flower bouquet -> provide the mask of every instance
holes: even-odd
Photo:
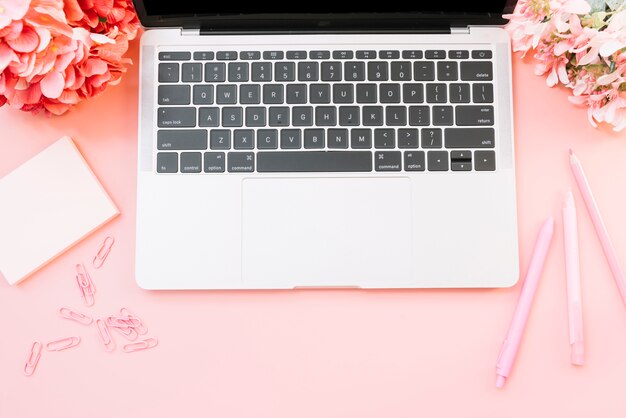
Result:
[[[595,128],[598,123],[605,122],[612,125],[615,132],[626,128],[626,0],[519,0],[514,13],[504,16],[510,20],[506,27],[511,34],[514,51],[522,51],[522,57],[532,49],[533,56],[538,62],[535,71],[536,75],[546,75],[546,81],[549,87],[561,84],[573,91],[569,99],[573,103],[586,106],[588,110],[588,119]]]
[[[7,104],[15,108],[36,113],[42,110],[49,114],[60,115],[82,100],[102,93],[107,86],[117,84],[131,61],[123,56],[128,48],[128,42],[135,37],[139,28],[139,23],[131,0],[0,0],[0,106]]]

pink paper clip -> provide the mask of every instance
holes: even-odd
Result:
[[[94,294],[96,290],[92,280],[89,274],[85,268],[83,264],[76,264],[76,277],[79,288],[82,297],[84,301],[87,306],[93,306],[95,302]]]
[[[105,321],[99,318],[95,320],[96,325],[100,339],[105,347],[107,352],[112,352],[115,348],[115,343],[109,331]]]
[[[100,268],[104,263],[115,241],[114,237],[107,236],[104,241],[94,258],[92,262],[96,269]]]
[[[140,318],[133,314],[126,308],[121,308],[120,310],[120,314],[127,317],[130,322],[131,320],[131,322],[137,331],[140,335],[145,335],[148,331],[148,329]]]
[[[133,328],[127,327],[111,327],[111,328],[119,333],[123,336],[130,341],[133,341],[137,339],[139,335],[137,331]]]
[[[92,318],[88,316],[65,307],[61,307],[59,311],[60,316],[64,318],[72,320],[84,325],[89,325],[93,322]]]
[[[24,374],[27,376],[31,376],[34,372],[40,359],[43,346],[39,341],[35,341],[32,345],[27,361],[24,368]]]
[[[81,341],[79,337],[73,336],[74,337],[69,337],[50,342],[46,344],[46,351],[60,351],[74,347],[78,345]]]
[[[152,348],[158,346],[158,340],[155,338],[149,338],[133,343],[124,345],[122,350],[126,353],[130,353],[144,350]]]

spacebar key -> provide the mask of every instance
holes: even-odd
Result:
[[[298,151],[296,152],[257,152],[257,171],[260,172],[372,172],[372,155],[371,151]]]

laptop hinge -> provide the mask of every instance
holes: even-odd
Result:
[[[468,26],[463,26],[461,27],[451,27],[450,29],[450,33],[453,34],[469,34],[470,32],[470,30]]]
[[[200,29],[198,28],[182,28],[181,31],[181,35],[186,36],[196,36],[200,35]]]

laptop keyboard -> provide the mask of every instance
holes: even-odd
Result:
[[[489,171],[496,169],[495,152],[493,63],[491,51],[478,49],[438,50],[424,50],[198,51],[162,51],[158,53],[157,132],[157,154],[156,169],[157,173],[350,172]]]

